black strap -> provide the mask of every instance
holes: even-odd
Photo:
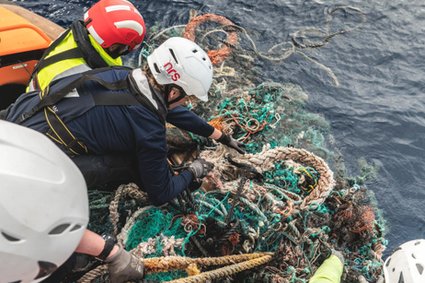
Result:
[[[41,58],[38,63],[35,67],[31,76],[31,81],[35,78],[37,73],[44,68],[48,66],[57,62],[69,59],[83,58],[91,69],[107,67],[108,65],[105,61],[95,49],[91,44],[87,31],[84,25],[81,21],[76,21],[71,24],[71,28],[62,33],[44,52]],[[47,58],[45,57],[60,44],[71,31],[72,30],[73,35],[74,39],[77,44],[77,47],[51,56]]]
[[[42,98],[39,103],[35,106],[29,111],[22,114],[20,118],[17,119],[16,123],[21,124],[47,106],[51,106],[57,103],[62,99],[70,92],[81,85],[85,82],[90,81],[95,81],[97,82],[106,88],[112,90],[116,90],[123,89],[127,87],[127,82],[125,79],[113,82],[108,82],[101,79],[95,76],[97,73],[105,71],[103,67],[102,69],[90,70],[77,76],[58,90],[53,94],[50,94],[50,87],[46,88],[47,93]]]
[[[92,45],[89,38],[87,29],[85,27],[84,23],[80,21],[76,21],[72,23],[71,27],[74,39],[84,59],[88,65],[91,69],[98,68],[107,67],[108,65]]]
[[[105,243],[104,247],[102,251],[96,258],[102,261],[105,261],[111,252],[115,245],[115,240],[113,237],[109,236],[105,237],[104,236],[105,242]]]
[[[74,136],[66,125],[58,115],[54,114],[54,111],[49,107],[45,109],[46,118],[49,128],[47,134],[53,141],[57,143],[67,151],[70,156],[73,156],[88,153],[88,150],[84,143],[80,141]],[[94,94],[93,97],[96,105],[138,105],[141,103],[131,94],[121,94],[117,95],[113,94]]]
[[[96,94],[92,94],[93,100],[94,98],[95,105],[111,106],[116,105],[114,106],[123,105],[139,105],[140,103],[136,97],[131,94],[126,94],[128,93],[116,95],[114,94],[94,93]]]
[[[70,49],[60,53],[56,54],[44,59],[39,61],[37,65],[37,69],[40,70],[44,68],[57,62],[69,59],[80,58],[82,57],[82,53],[77,46],[76,48]]]
[[[69,29],[68,29],[60,35],[56,40],[54,40],[44,52],[41,58],[34,68],[33,71],[31,75],[31,80],[35,78],[36,77],[35,74],[39,72],[41,70],[40,66],[47,55],[62,42],[64,38],[68,35],[71,30]]]
[[[149,85],[150,90],[152,95],[157,103],[159,103],[158,107],[160,107],[164,110],[157,109],[147,97],[141,94],[140,93],[138,89],[137,84],[135,81],[133,76],[129,76],[128,79],[129,90],[131,91],[134,96],[139,102],[139,103],[143,105],[153,112],[157,114],[163,124],[165,124],[166,119],[166,115],[167,109],[163,100],[161,100],[162,96],[158,95],[150,84]]]

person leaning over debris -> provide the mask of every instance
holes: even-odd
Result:
[[[121,56],[139,48],[143,40],[146,33],[145,23],[143,18],[135,6],[127,0],[100,0],[87,11],[84,15],[84,21],[79,20],[72,23],[70,28],[60,35],[49,47],[45,52],[33,71],[32,77],[28,86],[27,91],[38,90],[44,90],[54,80],[74,74],[83,72],[91,69],[110,66],[122,66],[122,61]]]
[[[36,131],[0,120],[0,177],[1,181],[0,192],[0,282],[40,282],[48,277],[71,256],[74,251],[94,256],[107,263],[111,282],[115,283],[126,282],[133,279],[143,279],[144,264],[109,238],[105,240],[99,235],[86,229],[89,217],[87,189],[83,176],[73,162],[47,138]]]
[[[213,67],[206,53],[195,43],[182,37],[174,37],[167,40],[152,52],[147,59],[148,64],[143,71],[139,68],[133,70],[125,67],[119,67],[98,69],[61,79],[49,87],[49,91],[41,100],[38,91],[21,95],[7,113],[6,120],[21,124],[37,130],[46,134],[71,156],[84,175],[89,187],[116,181],[120,183],[134,181],[147,193],[154,204],[162,204],[173,199],[197,180],[205,177],[212,168],[212,164],[202,159],[195,160],[188,168],[175,177],[171,173],[167,162],[166,121],[178,127],[202,136],[212,138],[242,153],[241,143],[211,126],[205,121],[182,105],[189,96],[194,96],[203,101],[207,101],[213,75]]]

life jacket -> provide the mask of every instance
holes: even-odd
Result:
[[[43,89],[52,81],[63,77],[86,71],[90,69],[99,68],[110,66],[121,66],[122,62],[121,58],[114,59],[108,55],[104,49],[88,33],[82,21],[77,21],[72,23],[71,27],[67,30],[47,48],[42,57],[36,66],[32,74],[30,82],[27,91]]]
[[[20,96],[7,114],[7,120],[29,127],[44,133],[62,148],[67,153],[71,156],[89,153],[87,147],[73,135],[66,124],[84,114],[95,106],[104,105],[116,106],[121,105],[142,105],[154,112],[165,126],[167,107],[162,95],[150,86],[147,79],[139,68],[134,70],[126,67],[107,67],[76,74],[53,82],[45,91],[33,91]]]

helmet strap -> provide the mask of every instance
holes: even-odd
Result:
[[[125,45],[119,44],[114,44],[107,48],[104,48],[109,55],[113,58],[115,59],[121,56],[126,55],[130,52],[129,47]]]
[[[166,98],[167,108],[172,104],[179,101],[185,97],[187,96],[186,92],[180,87],[176,85],[172,84],[169,84],[165,86],[166,94]],[[179,90],[180,94],[179,96],[175,98],[170,101],[169,102],[169,98],[172,87],[180,89]]]

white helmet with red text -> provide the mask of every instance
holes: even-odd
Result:
[[[152,52],[147,59],[150,69],[156,81],[161,85],[174,84],[182,88],[187,95],[193,95],[203,101],[208,101],[208,92],[212,83],[213,75],[213,68],[210,59],[205,51],[197,44],[185,38],[179,37],[172,37],[167,40]]]
[[[417,283],[421,283],[425,282],[425,239],[417,239],[405,243],[401,245],[395,250],[391,256],[386,259],[383,267],[384,271],[385,283],[398,283],[402,282]]]
[[[87,225],[89,213],[86,183],[81,173],[74,163],[55,144],[42,134],[30,129],[8,122],[0,121],[0,261],[0,282],[39,282],[47,277],[68,259],[75,250],[81,239]]]

